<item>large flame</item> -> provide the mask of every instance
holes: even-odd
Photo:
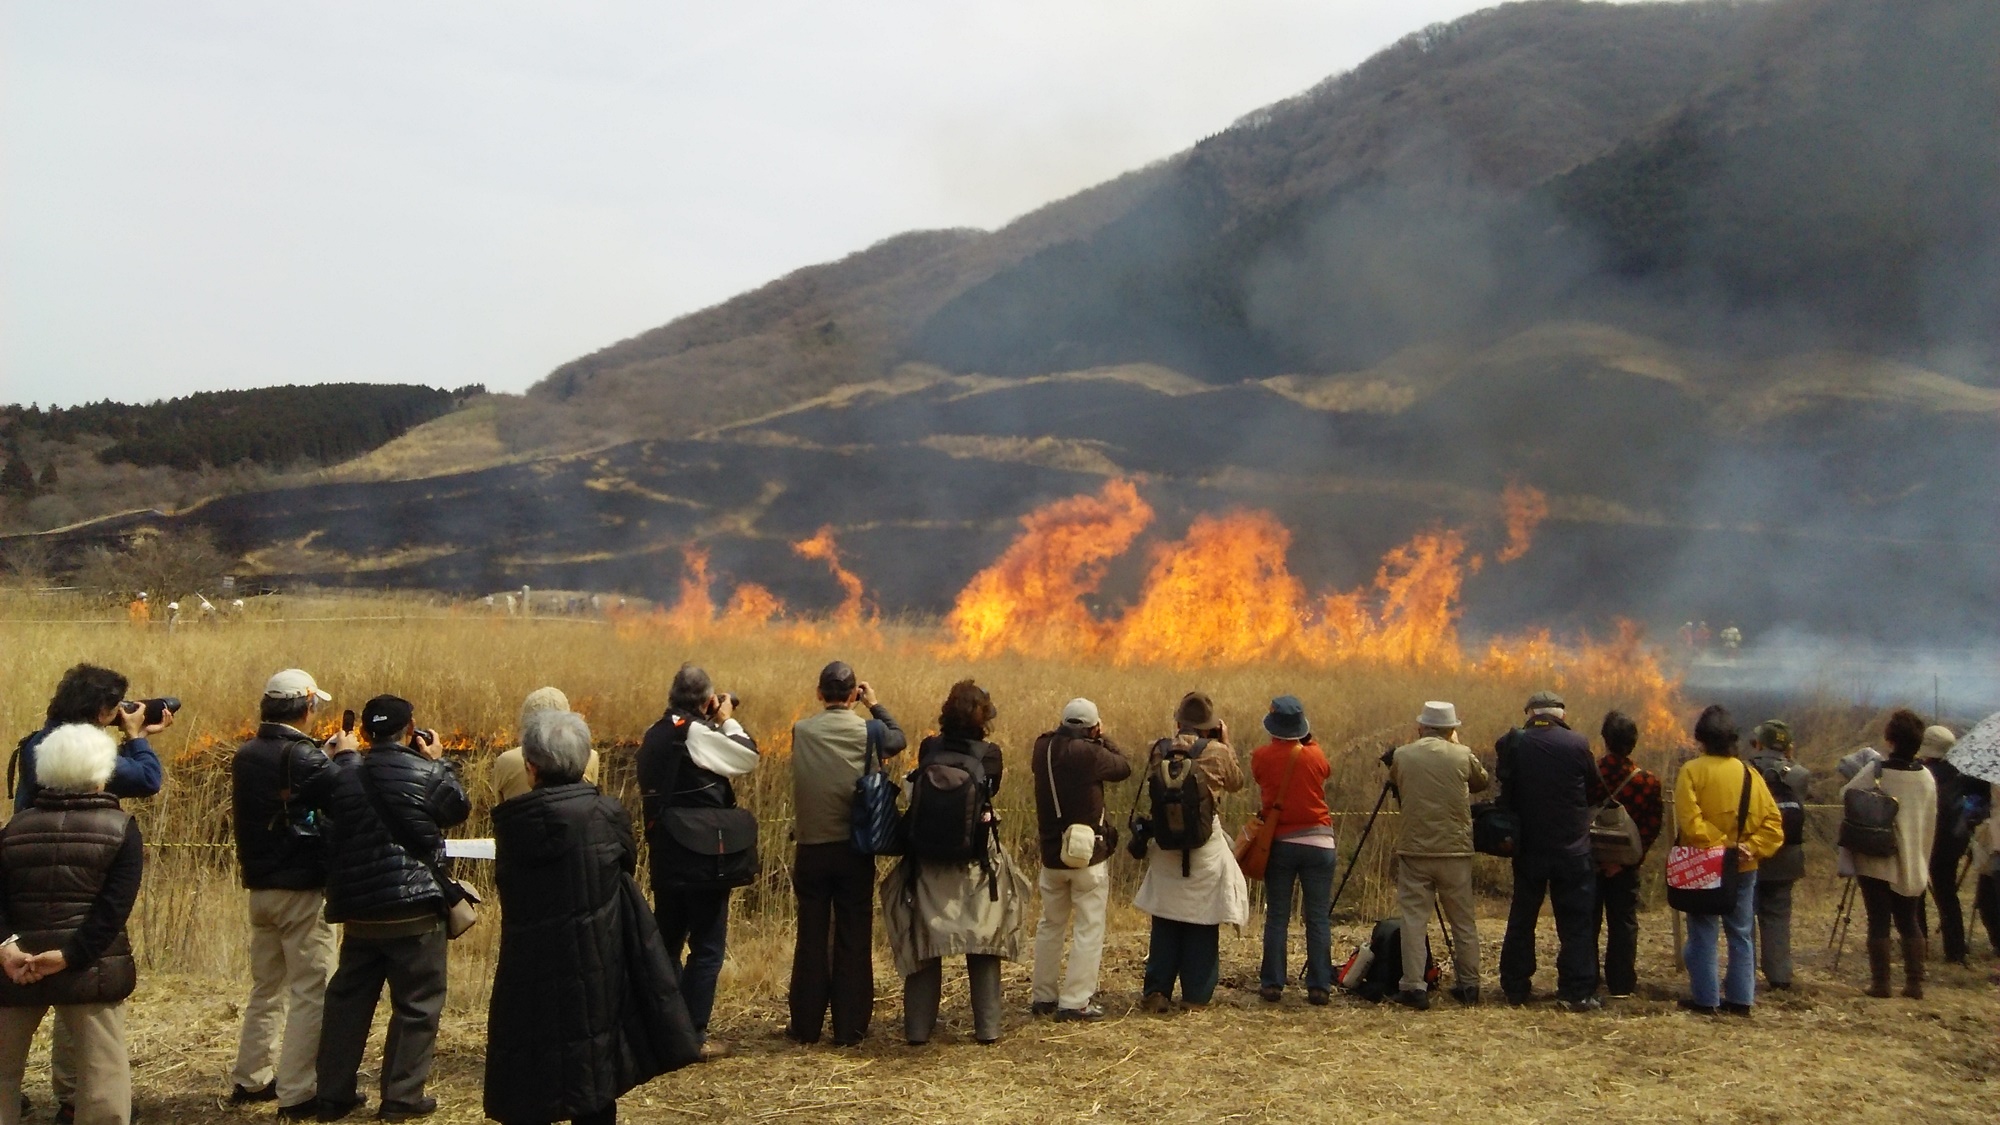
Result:
[[[1548,517],[1549,509],[1546,495],[1536,488],[1513,481],[1506,486],[1501,498],[1508,539],[1505,545],[1496,555],[1497,561],[1503,564],[1514,562],[1526,555],[1530,548],[1534,531]]]
[[[792,550],[801,557],[824,562],[844,593],[843,601],[831,615],[837,625],[850,626],[859,624],[863,620],[865,589],[860,577],[842,566],[832,526],[821,527],[813,537],[792,544]]]
[[[1231,664],[1296,655],[1301,645],[1304,588],[1285,565],[1291,534],[1271,513],[1254,511],[1196,518],[1184,539],[1157,549],[1139,601],[1116,624],[1110,653],[1115,662],[1193,666]]]
[[[1123,554],[1155,516],[1129,480],[1113,479],[1096,495],[1082,495],[1052,503],[1021,517],[1022,533],[994,563],[974,576],[958,597],[946,624],[958,655],[977,659],[1008,650],[1029,653],[1095,648],[1105,640],[1106,627],[1092,616],[1081,600],[1098,589],[1110,561]]]

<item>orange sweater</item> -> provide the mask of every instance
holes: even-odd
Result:
[[[1273,806],[1283,797],[1284,807],[1277,812],[1277,839],[1307,828],[1330,826],[1332,822],[1324,793],[1324,786],[1330,774],[1330,766],[1318,744],[1277,740],[1262,746],[1252,754],[1252,775],[1258,787],[1263,815],[1270,818]],[[1286,770],[1295,746],[1299,747],[1296,768],[1287,793]]]

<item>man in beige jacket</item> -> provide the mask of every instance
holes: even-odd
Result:
[[[1458,718],[1451,702],[1426,702],[1418,719],[1418,739],[1393,751],[1389,777],[1397,792],[1402,812],[1397,855],[1398,900],[1402,918],[1403,969],[1398,1002],[1423,1011],[1429,1006],[1426,966],[1428,924],[1434,908],[1440,908],[1453,934],[1454,984],[1449,994],[1464,1005],[1479,1003],[1479,943],[1474,906],[1470,794],[1487,789],[1490,775],[1468,748],[1457,741]]]
[[[532,786],[526,772],[523,750],[518,746],[495,756],[490,769],[490,780],[495,804],[528,793]],[[570,710],[565,694],[555,687],[545,686],[532,692],[525,698],[520,715],[520,726],[524,730],[530,717],[543,711],[566,712]],[[597,783],[600,761],[598,752],[592,748],[582,778],[593,785]]]

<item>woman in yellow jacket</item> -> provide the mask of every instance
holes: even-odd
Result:
[[[1684,957],[1692,995],[1679,1001],[1683,1008],[1709,1015],[1721,1011],[1748,1016],[1754,1002],[1755,954],[1754,937],[1756,869],[1760,860],[1774,856],[1784,843],[1781,814],[1761,775],[1736,757],[1739,733],[1727,709],[1715,704],[1701,713],[1693,732],[1704,753],[1682,766],[1676,780],[1674,804],[1679,844],[1694,847],[1732,846],[1739,849],[1737,895],[1727,915],[1689,915]],[[1719,928],[1727,932],[1728,963],[1726,980],[1719,980],[1717,940]],[[1745,785],[1750,787],[1748,808],[1740,838],[1736,825]]]

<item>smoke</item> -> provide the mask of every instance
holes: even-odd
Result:
[[[1865,643],[1784,627],[1752,639],[1734,656],[1715,650],[1690,662],[1683,675],[1682,684],[1691,696],[1762,696],[1776,698],[1826,698],[1875,707],[1909,707],[1930,719],[1963,728],[2000,708],[2000,648],[1991,645],[1954,647],[1917,642],[1903,645]]]

